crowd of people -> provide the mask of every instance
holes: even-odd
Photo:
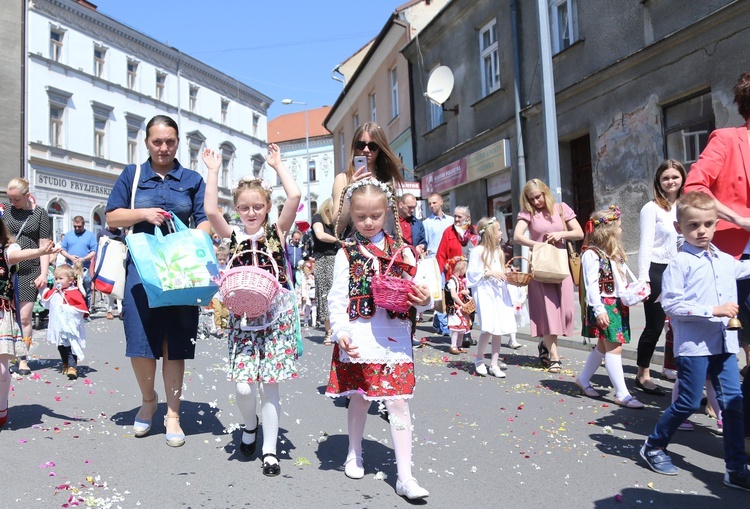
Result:
[[[149,121],[146,131],[147,162],[126,167],[115,183],[106,208],[107,228],[99,234],[122,242],[125,228],[134,233],[165,229],[169,211],[212,237],[220,271],[252,266],[279,284],[258,314],[236,313],[217,295],[211,303],[217,333],[228,338],[227,379],[234,384],[236,403],[245,423],[237,449],[248,458],[255,454],[257,432],[262,431],[262,472],[271,478],[282,472],[277,453],[282,383],[297,377],[303,337],[314,326],[324,331],[323,345],[333,346],[326,396],[347,398],[348,447],[341,459],[347,478],[364,478],[362,444],[368,411],[373,401],[381,402],[387,411],[397,470],[396,493],[414,501],[430,495],[412,474],[412,426],[409,402],[415,393],[414,332],[421,315],[440,301],[434,321],[450,335],[450,354],[473,356],[475,375],[506,378],[509,367],[499,358],[504,335],[511,350],[522,347],[516,338],[517,328],[530,323],[541,366],[554,375],[563,369],[557,337],[574,335],[576,298],[581,300],[582,336],[596,341],[574,382],[585,397],[600,398],[591,377],[603,365],[615,392],[614,403],[630,410],[645,407],[626,385],[622,359],[623,345],[631,341],[629,306],[643,300],[646,323],[638,342],[636,389],[660,397],[667,392],[650,377],[651,359],[665,327],[675,362],[663,368],[676,379],[670,403],[639,452],[648,467],[664,475],[678,474],[665,449],[677,429],[687,429],[705,390],[723,432],[726,468],[724,484],[750,491],[750,476],[746,467],[750,430],[750,381],[739,369],[737,353],[750,357],[750,200],[746,187],[734,185],[750,163],[750,73],[745,73],[735,87],[735,100],[746,123],[743,127],[716,130],[688,175],[680,161],[666,160],[655,169],[652,199],[641,210],[637,277],[630,272],[622,242],[623,216],[616,204],[580,220],[568,204],[556,201],[547,184],[535,177],[520,190],[520,210],[511,238],[516,247],[532,249],[547,244],[566,252],[566,243],[583,240],[579,290],[569,272],[553,283],[519,278],[504,249],[502,224],[492,215],[473,221],[469,207],[460,205],[447,215],[440,193],[427,197],[430,214],[419,220],[415,195],[397,193],[405,171],[378,124],[368,122],[356,128],[350,148],[348,169],[336,176],[332,192],[303,231],[294,223],[302,193],[283,163],[279,146],[270,143],[266,160],[283,187],[286,198],[275,222],[270,219],[272,187],[262,178],[243,177],[231,191],[237,222],[231,225],[219,205],[220,153],[207,147],[202,154],[208,177],[181,166],[175,157],[179,141],[178,126],[171,118],[159,115]],[[80,216],[73,218],[73,229],[55,246],[47,213],[35,204],[24,179],[12,179],[0,222],[0,363],[0,427],[8,420],[9,360],[19,358],[18,374],[28,374],[32,305],[38,300],[51,311],[47,336],[60,352],[63,374],[74,380],[85,353],[85,322],[93,303],[90,266],[99,242]],[[179,417],[185,362],[195,357],[200,306],[150,307],[132,256],[127,256],[124,300],[108,300],[107,319],[122,318],[127,349],[142,402],[132,424],[136,438],[150,434],[160,395],[154,390],[159,359],[167,404],[165,444],[176,448],[186,443]],[[728,322],[738,317],[743,326],[740,336]],[[7,269],[18,263],[17,277]],[[484,354],[491,347],[489,366]]]

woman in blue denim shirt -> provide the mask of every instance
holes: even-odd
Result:
[[[141,391],[142,404],[134,420],[134,434],[139,438],[149,433],[158,402],[158,396],[154,389],[157,359],[164,357],[162,371],[167,403],[165,422],[167,444],[176,447],[184,444],[184,435],[179,422],[179,409],[183,380],[185,359],[194,359],[199,310],[197,306],[176,306],[151,309],[133,260],[128,256],[125,293],[122,312],[126,337],[126,356],[131,358],[132,366]],[[210,225],[203,209],[205,184],[201,176],[196,172],[182,167],[175,157],[179,141],[178,125],[171,118],[159,115],[151,119],[147,125],[145,141],[150,157],[142,166],[135,194],[134,208],[130,208],[136,167],[132,165],[125,168],[112,189],[107,205],[106,219],[109,226],[131,227],[133,233],[150,232],[158,225],[166,235],[165,219],[167,210],[173,212],[187,225],[191,217],[198,228],[210,234]]]

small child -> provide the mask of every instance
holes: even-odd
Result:
[[[663,414],[640,450],[640,455],[653,471],[667,475],[676,475],[678,471],[667,454],[666,448],[678,427],[700,407],[706,375],[710,378],[716,393],[723,423],[724,456],[726,468],[724,484],[731,487],[750,491],[750,474],[747,469],[743,435],[743,400],[740,386],[737,356],[739,347],[736,330],[727,329],[728,320],[738,315],[736,280],[750,278],[750,262],[736,260],[711,244],[716,229],[718,218],[717,204],[711,196],[701,192],[690,192],[678,199],[675,227],[686,238],[682,249],[666,268],[662,281],[662,305],[674,330],[674,348],[679,390],[678,398]]]
[[[466,260],[462,255],[449,259],[446,264],[445,305],[448,328],[451,334],[451,345],[449,352],[454,355],[467,352],[462,346],[465,335],[470,332],[472,326],[470,316],[462,312],[462,308],[471,298],[471,294],[466,285],[466,273],[468,265]]]
[[[620,220],[621,214],[618,206],[611,206],[606,210],[602,210],[592,213],[584,229],[586,235],[581,259],[583,279],[581,286],[581,300],[583,320],[582,336],[597,339],[597,346],[589,353],[584,367],[575,382],[585,396],[595,398],[601,395],[591,387],[590,380],[604,359],[605,369],[615,389],[614,403],[627,408],[641,409],[645,406],[630,394],[625,383],[622,362],[622,344],[630,343],[629,308],[618,298],[618,292],[624,289],[620,287],[626,281],[627,275],[625,271],[625,254],[621,241],[622,228]]]
[[[297,378],[298,343],[302,341],[298,331],[299,316],[296,310],[296,298],[290,284],[291,275],[287,274],[284,243],[285,235],[293,225],[301,195],[299,188],[281,160],[281,149],[272,142],[268,147],[267,164],[276,172],[283,187],[286,198],[276,223],[270,223],[268,215],[272,208],[272,186],[261,178],[243,177],[232,191],[235,208],[242,222],[241,227],[229,225],[218,207],[218,176],[222,161],[220,154],[208,149],[203,152],[203,160],[208,169],[204,206],[209,222],[219,236],[230,239],[230,252],[243,253],[233,260],[232,266],[254,265],[273,274],[282,286],[274,299],[268,312],[256,318],[245,318],[229,313],[229,350],[227,379],[235,383],[236,401],[245,423],[238,450],[247,457],[254,455],[259,420],[256,414],[258,387],[260,393],[263,430],[262,472],[267,477],[279,476],[281,469],[277,455],[277,447],[280,415],[281,416],[279,382]],[[271,259],[279,269],[276,274]]]
[[[501,345],[501,335],[517,333],[513,306],[507,288],[504,253],[501,246],[502,234],[500,226],[495,217],[484,218],[476,224],[480,238],[479,243],[470,253],[467,275],[468,285],[474,293],[477,311],[477,318],[481,331],[478,341],[475,368],[476,373],[484,377],[489,373],[484,362],[484,352],[488,343],[492,341],[490,374],[499,378],[506,378],[503,369],[507,368],[506,364],[498,359]]]
[[[89,314],[85,299],[79,288],[75,285],[76,275],[73,267],[64,264],[57,267],[54,272],[55,284],[54,288],[48,289],[43,293],[41,301],[43,306],[50,311],[47,332],[47,339],[52,343],[57,345],[62,361],[62,374],[67,376],[70,381],[78,378],[78,361],[83,360],[86,344],[84,320]]]
[[[297,279],[300,310],[300,316],[304,324],[310,327],[314,326],[316,310],[315,293],[314,263],[312,258],[301,262],[301,270]]]
[[[222,301],[218,292],[212,299],[210,305],[213,310],[213,318],[215,326],[215,333],[217,336],[221,336],[228,326],[229,312],[228,310]],[[227,246],[219,245],[215,247],[219,270],[222,274],[226,269],[229,256],[229,250]]]
[[[415,384],[413,353],[410,329],[410,312],[398,313],[375,306],[372,291],[372,279],[375,271],[384,269],[402,243],[399,225],[396,221],[397,240],[390,237],[383,229],[390,208],[397,218],[392,190],[385,184],[373,179],[363,179],[352,184],[342,193],[339,211],[343,209],[343,200],[348,197],[350,217],[356,231],[353,241],[349,241],[336,253],[332,286],[328,297],[329,313],[335,344],[326,395],[332,397],[349,396],[348,421],[349,445],[344,467],[345,475],[352,479],[363,479],[362,441],[368,410],[372,401],[382,401],[387,409],[397,468],[396,493],[411,500],[422,499],[430,495],[412,475],[412,424],[408,401],[412,397]],[[405,249],[406,256],[397,255],[391,274],[411,279],[416,275],[416,262]],[[432,299],[427,285],[415,285],[408,297],[412,306],[417,306],[417,311],[430,307]]]

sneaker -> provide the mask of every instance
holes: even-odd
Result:
[[[678,430],[685,431],[694,431],[694,427],[693,423],[689,420],[685,420],[678,426]]]
[[[505,372],[498,366],[491,366],[489,369],[489,373],[493,376],[499,378],[505,378],[506,376]]]
[[[482,363],[478,364],[475,364],[475,371],[477,375],[483,376],[487,376],[488,372],[486,365]]]
[[[416,500],[425,498],[429,496],[429,492],[418,484],[417,479],[411,478],[404,482],[397,480],[396,487],[396,491],[397,495],[404,497],[410,500]]]
[[[651,469],[655,472],[666,475],[677,475],[679,470],[673,465],[670,457],[666,454],[665,450],[649,446],[648,443],[644,443],[640,450],[640,455]]]
[[[721,420],[717,420],[717,428],[716,433],[720,435],[724,434],[723,433],[723,421]]]
[[[677,379],[677,372],[676,370],[664,368],[662,371],[662,375],[669,380],[673,381]]]
[[[724,478],[724,484],[729,487],[741,489],[748,491],[750,491],[750,472],[747,470],[739,472],[726,472]]]

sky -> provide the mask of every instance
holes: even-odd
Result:
[[[394,10],[407,0],[279,0],[275,1],[243,0],[159,0],[91,0],[101,13],[194,57],[272,98],[274,102],[268,112],[269,120],[286,113],[304,110],[305,106],[280,104],[282,99],[289,98],[298,102],[306,102],[311,109],[334,104],[342,90],[342,83],[331,79],[332,70],[378,34]]]

